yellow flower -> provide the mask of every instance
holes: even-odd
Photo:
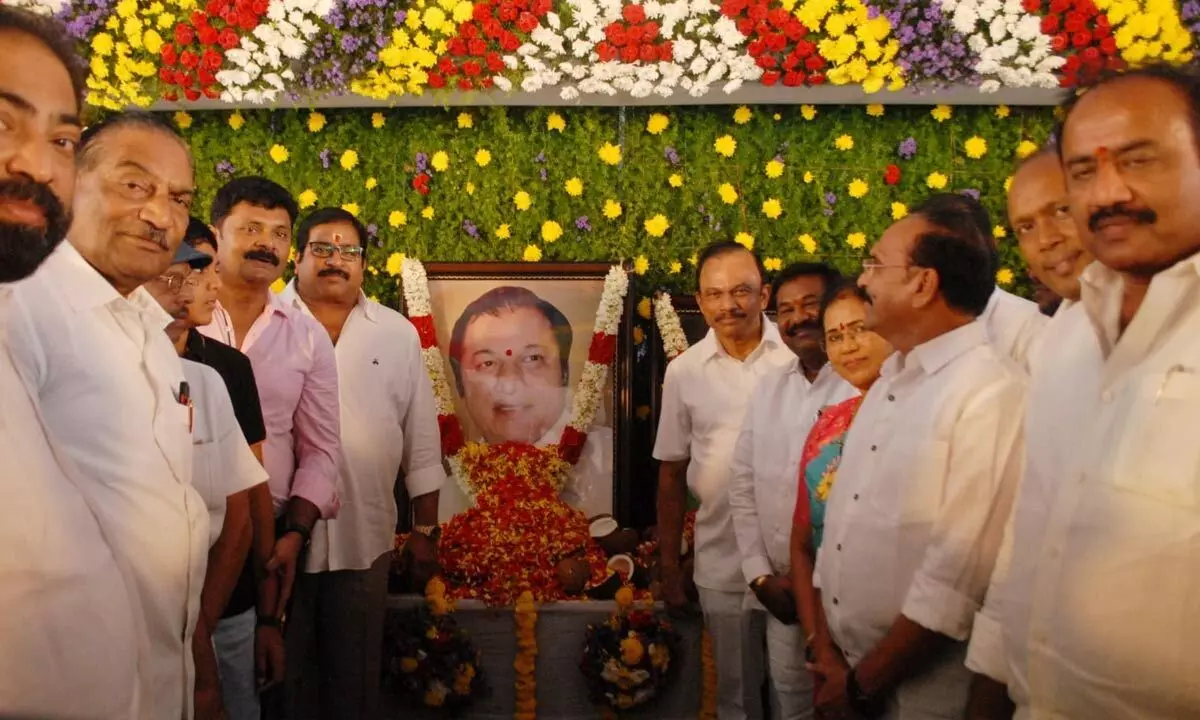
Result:
[[[384,114],[380,112],[374,112],[371,117],[371,124],[374,129],[380,129],[384,127],[386,123],[386,118]]]
[[[389,226],[396,228],[402,227],[407,224],[407,216],[403,211],[395,210],[390,213],[388,219]]]
[[[813,173],[806,171],[803,176],[803,181],[807,184],[811,184],[814,179]]]
[[[668,220],[663,214],[656,214],[644,222],[644,227],[647,233],[654,237],[662,237],[671,226]]]
[[[940,123],[950,119],[952,115],[952,110],[951,106],[942,104],[937,106],[931,110],[931,116]]]
[[[426,7],[423,16],[423,21],[425,26],[432,31],[439,31],[446,20],[445,12],[439,7]]]
[[[884,105],[880,104],[868,104],[866,107],[866,113],[872,117],[880,117],[884,115],[885,111]]]
[[[193,121],[191,116],[187,112],[181,111],[177,111],[173,116],[174,121],[180,129],[187,129],[191,127]]]
[[[608,219],[613,220],[621,216],[623,210],[620,203],[611,199],[606,199],[603,209],[603,215]]]
[[[783,211],[780,203],[776,198],[771,198],[763,202],[761,209],[764,215],[771,219],[776,219],[780,217]]]
[[[1036,144],[1028,140],[1022,140],[1017,147],[1015,153],[1018,159],[1023,159],[1031,155],[1037,151],[1038,147]]]
[[[850,196],[857,199],[865,196],[869,190],[869,184],[860,178],[855,178],[848,184],[848,191]]]
[[[473,195],[476,189],[475,185],[472,182],[468,181],[464,187],[465,192],[469,195]]]
[[[564,118],[556,112],[551,112],[547,118],[547,129],[551,131],[557,131],[561,133],[565,128],[566,124]]]
[[[650,297],[642,297],[635,308],[639,316],[645,319],[650,319],[652,315],[652,303]],[[629,601],[632,602],[632,593],[630,590],[629,597]],[[621,592],[621,590],[625,590],[627,588],[618,589],[618,596]],[[614,597],[620,606],[621,601],[615,598]]]
[[[847,245],[854,249],[861,249],[867,244],[866,235],[861,232],[855,232],[849,234],[846,239]]]
[[[435,215],[435,209],[431,206],[426,206],[421,212],[422,217],[428,220],[433,219]]]
[[[344,203],[340,208],[348,212],[352,215],[356,217],[359,215],[360,210],[359,206],[355,203]]]
[[[940,172],[933,172],[928,175],[926,179],[926,183],[929,188],[937,190],[943,189],[946,185],[948,181],[948,178]]]
[[[475,161],[479,167],[486,167],[491,161],[492,157],[490,152],[486,149],[478,149],[474,157]]]
[[[326,118],[321,112],[311,112],[308,117],[307,126],[309,133],[315,133],[320,131],[326,126]]]
[[[622,640],[620,644],[622,661],[629,666],[635,666],[640,663],[644,656],[644,647],[638,638],[634,634]]]
[[[231,129],[235,131],[239,130],[245,125],[245,119],[239,111],[234,111],[229,117],[227,121]]]
[[[694,267],[698,264],[698,253],[694,252],[688,258],[689,264]]]
[[[725,157],[732,157],[736,151],[737,143],[735,139],[729,135],[723,135],[715,140],[714,145],[714,150],[719,154]]]
[[[437,151],[430,157],[430,165],[435,171],[442,172],[446,171],[448,169],[449,161],[449,157],[447,153],[443,151]]]
[[[771,257],[764,259],[764,267],[767,271],[776,272],[782,269],[782,260],[777,257]]]
[[[564,182],[564,188],[568,195],[574,197],[578,197],[582,195],[584,190],[584,183],[579,177],[573,177]]]
[[[648,119],[646,128],[648,133],[655,135],[661,134],[669,126],[670,120],[667,115],[660,113],[653,113]]]
[[[271,284],[269,289],[275,294],[279,294],[283,292],[286,288],[286,283],[282,277],[278,278]]]
[[[419,665],[417,659],[410,656],[406,656],[401,659],[400,667],[403,673],[408,674],[415,672]]]
[[[404,253],[392,252],[387,259],[385,268],[387,273],[392,276],[397,276],[401,273],[405,257]]]
[[[372,190],[376,188],[378,184],[377,179],[373,177],[369,177],[364,183],[366,190]]]
[[[563,231],[560,225],[556,221],[548,220],[541,225],[541,238],[547,243],[553,243],[562,236]]]
[[[995,278],[998,285],[1007,285],[1011,284],[1014,278],[1014,275],[1012,270],[1008,268],[1002,268],[997,271]]]
[[[112,53],[114,46],[112,37],[107,33],[99,33],[92,39],[91,46],[94,53],[100,57],[104,57]]]
[[[276,164],[281,164],[287,161],[289,157],[288,149],[281,145],[277,144],[272,146],[269,152],[270,157]]]
[[[772,179],[776,179],[782,176],[785,168],[784,164],[777,160],[772,160],[765,164],[764,171],[767,177]]]
[[[797,239],[807,254],[814,254],[817,249],[817,244],[814,238],[810,234],[806,233],[799,236]]]
[[[597,151],[599,158],[605,163],[609,165],[616,165],[620,163],[622,158],[621,147],[613,144],[609,142],[605,142]]]
[[[754,250],[755,240],[751,234],[743,231],[736,234],[733,241],[742,245],[748,250]]]
[[[1014,178],[1010,175],[1005,180],[1003,186],[1005,192],[1008,192],[1010,189]]]
[[[532,203],[530,195],[524,191],[520,191],[515,194],[513,201],[517,210],[522,211],[528,210]]]
[[[978,136],[973,136],[964,142],[964,149],[968,157],[974,159],[980,159],[987,153],[987,144],[985,140]]]
[[[743,105],[736,109],[733,115],[734,122],[740,125],[744,125],[750,121],[753,115],[753,114],[749,107]]]
[[[891,215],[893,220],[898,220],[902,219],[908,215],[908,210],[906,204],[899,202],[891,202]]]
[[[999,239],[1004,239],[1007,235],[1007,231],[1005,227],[1001,225],[995,225],[992,232],[994,238]]]
[[[723,183],[718,188],[718,193],[722,201],[728,204],[733,204],[737,202],[738,198],[738,194],[735,188],[730,183]]]
[[[473,127],[473,118],[469,113],[463,112],[458,114],[457,119],[457,126],[461,129],[469,129]]]
[[[678,261],[672,261],[669,265],[669,274],[675,275],[680,273],[682,269],[682,264]]]
[[[684,182],[683,176],[677,173],[675,173],[668,177],[668,182],[671,187],[678,188],[683,186]]]
[[[808,104],[801,105],[801,115],[805,121],[811,121],[816,117],[817,113],[815,106]]]
[[[648,270],[650,266],[649,260],[643,255],[638,255],[635,259],[633,268],[636,275],[644,275]]]
[[[837,149],[843,151],[850,151],[854,146],[854,142],[853,137],[847,134],[843,134],[836,139],[834,144]]]
[[[342,168],[348,171],[354,168],[358,163],[358,156],[356,150],[348,149],[341,154],[339,162]]]
[[[495,234],[498,239],[509,239],[511,236],[511,232],[509,224],[502,224],[495,230]]]
[[[305,189],[297,198],[300,209],[305,209],[314,206],[318,199],[318,195],[311,189]]]
[[[995,108],[994,113],[997,118],[1002,119],[1009,117],[1011,111],[1008,105],[1000,105]]]

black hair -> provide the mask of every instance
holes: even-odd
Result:
[[[1072,112],[1087,91],[1115,83],[1139,78],[1159,80],[1168,84],[1182,94],[1189,110],[1194,142],[1200,153],[1200,70],[1194,62],[1184,65],[1175,65],[1159,62],[1153,62],[1140,67],[1121,71],[1105,70],[1079,88],[1068,90],[1059,106],[1060,118],[1054,130],[1054,137],[1058,139],[1057,150],[1061,161],[1063,132]]]
[[[346,222],[353,226],[357,235],[359,244],[364,250],[362,261],[366,262],[367,238],[367,232],[365,227],[357,217],[342,208],[334,207],[324,207],[314,211],[304,218],[296,232],[296,246],[298,256],[302,258],[312,230],[317,227],[336,222]]]
[[[553,305],[526,288],[514,286],[500,286],[485,293],[470,303],[464,310],[453,327],[449,349],[449,357],[459,395],[465,396],[462,374],[462,355],[466,332],[471,322],[477,317],[485,314],[497,316],[504,310],[512,311],[521,308],[531,308],[541,313],[547,320],[558,345],[561,368],[561,383],[565,388],[569,383],[569,359],[573,337],[573,332],[569,320]]]
[[[924,218],[930,223],[954,236],[978,245],[983,253],[986,266],[987,280],[983,283],[989,290],[994,287],[994,277],[999,268],[999,256],[992,230],[992,222],[989,214],[980,201],[969,195],[958,193],[934,193],[920,203],[912,212]]]
[[[64,25],[55,19],[41,16],[24,9],[4,5],[0,7],[0,30],[9,30],[26,34],[40,41],[64,66],[68,73],[76,100],[76,109],[81,111],[86,88],[87,68],[83,60],[78,54]],[[17,62],[7,57],[6,61]]]
[[[136,128],[160,132],[176,140],[187,151],[190,164],[192,160],[190,147],[174,125],[166,119],[163,114],[137,110],[131,110],[108,115],[98,122],[90,125],[82,132],[78,146],[76,160],[79,167],[90,170],[95,167],[94,149],[99,140],[106,134],[125,128]]]
[[[731,241],[718,241],[708,245],[699,252],[696,265],[696,276],[697,290],[700,290],[700,278],[704,265],[710,260],[726,255],[738,252],[749,253],[754,260],[760,276],[760,284],[766,285],[766,270],[760,257],[755,253],[739,243]]]
[[[863,288],[858,285],[856,279],[841,279],[838,283],[829,285],[821,299],[819,314],[819,322],[823,329],[826,314],[831,305],[840,300],[852,297],[858,298],[865,303],[870,303],[870,297]]]
[[[219,248],[215,235],[209,226],[201,220],[191,215],[184,237],[184,242],[193,248],[200,244],[210,244],[215,250]]]
[[[780,288],[787,283],[802,277],[817,276],[822,279],[825,292],[826,290],[842,283],[843,277],[839,271],[826,263],[816,262],[796,262],[782,269],[775,277],[772,282],[772,303],[776,298]]]
[[[210,221],[212,225],[217,226],[232,213],[235,206],[242,203],[269,210],[281,208],[287,212],[291,224],[295,224],[299,211],[298,204],[289,191],[277,183],[261,176],[246,176],[230,180],[218,190],[214,198],[210,212]]]
[[[979,243],[942,229],[935,229],[919,236],[916,240],[910,258],[913,266],[935,270],[938,276],[939,290],[947,305],[956,310],[977,317],[983,313],[995,288],[994,273],[990,272],[990,263],[986,252]]]

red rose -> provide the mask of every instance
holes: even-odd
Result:
[[[1069,0],[1051,0],[1049,8],[1051,13],[1061,14],[1067,11],[1070,7]]]
[[[477,25],[470,22],[466,22],[461,25],[459,31],[461,37],[469,40],[479,37],[479,30]]]
[[[780,80],[780,72],[773,70],[764,72],[760,79],[760,83],[765,86],[773,86]]]
[[[175,42],[182,47],[192,44],[194,37],[194,33],[191,27],[183,23],[176,24],[174,33],[175,37]]]
[[[776,8],[768,13],[767,18],[768,22],[777,30],[782,30],[788,25],[789,19],[793,17],[791,14],[781,8]]]
[[[1106,55],[1115,55],[1117,48],[1114,37],[1104,37],[1100,43],[1100,50]]]
[[[190,24],[197,29],[206,25],[209,24],[208,18],[205,14],[198,11],[192,11],[189,17]],[[233,12],[231,9],[227,8],[219,15],[214,15],[218,17],[222,17],[226,14]]]
[[[215,84],[217,82],[214,71],[202,66],[197,70],[198,81],[201,86],[206,86]]]
[[[783,51],[786,47],[788,42],[786,36],[780,33],[773,33],[767,36],[767,45],[772,51],[779,52]]]
[[[1041,9],[1041,0],[1023,0],[1022,5],[1026,12],[1030,14],[1035,14]]]
[[[268,2],[265,0],[254,0],[251,4],[251,11],[260,16],[266,13],[268,9]]]
[[[535,0],[531,8],[532,12],[539,17],[546,16],[553,8],[551,0]]]
[[[495,52],[488,52],[485,56],[485,63],[490,72],[497,73],[505,69],[504,61],[500,54]]]
[[[768,12],[765,4],[756,3],[756,4],[750,6],[747,15],[757,23],[766,19]]]
[[[811,71],[822,70],[825,66],[825,61],[820,55],[810,55],[805,61],[805,68]]]
[[[885,184],[893,186],[899,183],[901,176],[901,170],[896,164],[888,164],[885,170],[884,177]]]
[[[633,24],[643,23],[646,19],[644,9],[639,5],[625,5],[622,10],[622,16],[626,22]]]
[[[202,66],[215,71],[220,68],[223,62],[223,57],[219,52],[209,49],[204,52],[202,59]]]
[[[633,45],[628,45],[620,50],[620,57],[623,62],[630,63],[636,62],[639,56],[638,46]]]
[[[635,25],[627,28],[625,32],[628,43],[637,45],[643,41],[643,29],[639,26]]]
[[[756,63],[757,65],[765,70],[777,67],[777,62],[773,55],[764,55],[757,58]]]
[[[200,97],[200,93],[194,89],[188,88],[184,90],[185,97],[190,101],[197,101]]]
[[[740,33],[747,37],[752,34],[755,24],[753,20],[749,18],[742,18],[737,21],[736,25]]]
[[[795,51],[797,55],[803,58],[807,58],[813,55],[815,51],[815,45],[809,41],[803,40],[799,40],[796,45],[796,49]]]
[[[518,29],[525,33],[530,33],[539,25],[538,20],[533,14],[526,12],[522,12],[518,18],[517,23]]]
[[[1091,41],[1091,35],[1086,31],[1081,31],[1076,33],[1072,37],[1072,42],[1075,48],[1081,49],[1087,47]]]
[[[1064,71],[1066,71],[1074,73],[1081,67],[1082,63],[1081,57],[1077,55],[1068,56],[1064,66]]]
[[[659,49],[661,62],[669,62],[673,61],[673,41],[667,41],[660,44]]]
[[[500,5],[497,12],[497,17],[503,22],[513,22],[517,18],[519,11],[515,6],[508,2],[505,2]]]
[[[421,173],[416,175],[411,182],[412,187],[422,195],[427,195],[430,191],[429,186],[430,176],[425,173]],[[431,85],[433,75],[431,73]]]
[[[814,73],[809,76],[809,85],[822,85],[825,81],[825,77],[823,73]]]
[[[1054,35],[1059,29],[1060,18],[1056,15],[1047,15],[1041,19],[1040,28],[1041,32],[1046,35]]]
[[[748,5],[748,0],[727,0],[722,6],[722,12],[731,17],[737,16],[743,12]]]
[[[247,12],[245,13],[239,13],[238,20],[238,24],[243,30],[250,31],[256,28],[259,23],[258,19],[259,18],[252,13]]]
[[[473,56],[483,56],[487,51],[487,43],[481,39],[475,39],[468,42],[469,53]]]
[[[447,52],[454,57],[460,57],[466,54],[467,50],[465,41],[460,37],[455,37],[447,42]]]
[[[624,46],[628,41],[626,33],[623,27],[617,23],[613,23],[604,29],[605,36],[610,44],[619,48]]]
[[[228,28],[226,28],[219,33],[218,42],[222,48],[228,50],[237,47],[239,43],[239,39],[236,33]]]
[[[474,60],[470,60],[463,63],[462,68],[464,74],[469,77],[475,77],[481,74],[482,70],[480,63]]]
[[[1111,56],[1106,58],[1105,65],[1106,69],[1118,71],[1125,69],[1126,63],[1119,56]]]
[[[469,91],[474,89],[473,82],[468,78],[464,77],[457,80],[457,86],[459,90],[465,91]]]
[[[781,64],[782,67],[786,70],[793,70],[800,64],[801,60],[795,52],[792,52],[785,57]]]
[[[618,53],[615,47],[611,45],[606,41],[602,41],[596,45],[595,49],[601,62],[609,62],[615,60],[617,57]]]
[[[642,37],[647,41],[653,41],[658,37],[660,30],[659,25],[655,22],[651,21],[646,23],[642,27]]]
[[[198,35],[201,44],[205,46],[210,46],[217,43],[219,36],[218,31],[210,26],[206,26],[199,28]]]
[[[493,87],[494,82],[492,77],[483,77],[479,82],[480,87],[485,89],[489,89]]]
[[[445,88],[446,83],[445,77],[437,73],[429,73],[428,80],[430,87],[437,89]]]
[[[1102,58],[1100,51],[1095,47],[1088,47],[1083,51],[1082,55],[1085,63],[1094,67],[1099,68]]]
[[[1112,31],[1110,27],[1102,27],[1098,25],[1092,29],[1094,38],[1103,39],[1112,36]]]
[[[513,33],[505,31],[501,37],[500,42],[502,49],[508,52],[514,52],[520,47],[521,43],[518,37]]]
[[[647,63],[652,63],[657,61],[659,57],[659,53],[656,47],[648,44],[645,44],[640,47],[639,57],[642,62]]]
[[[178,57],[174,46],[168,43],[163,46],[160,54],[163,64],[167,66],[174,66],[178,59]]]
[[[482,23],[491,18],[491,6],[487,3],[482,2],[474,5],[472,16],[475,21]]]
[[[766,51],[766,42],[762,39],[754,39],[748,45],[748,52],[750,56],[757,59],[759,57]]]
[[[789,22],[786,32],[789,39],[793,41],[798,41],[805,37],[808,33],[808,28],[802,23],[795,19],[794,19]]]
[[[454,61],[448,57],[442,57],[438,62],[438,70],[442,73],[448,76],[453,76],[457,71]]]
[[[1076,10],[1081,13],[1090,18],[1099,15],[1099,11],[1095,4],[1092,0],[1077,0],[1076,5]],[[1105,18],[1105,22],[1107,25],[1107,18]]]
[[[164,66],[165,67],[160,67],[158,75],[162,82],[169,85],[174,84],[173,80],[174,76],[174,71],[169,68]]]
[[[180,57],[180,63],[185,67],[190,69],[196,67],[199,63],[199,57],[190,51],[185,50]]]
[[[1061,52],[1067,48],[1069,44],[1069,39],[1065,33],[1059,33],[1053,37],[1051,42],[1052,48],[1055,52]]]
[[[794,71],[789,71],[784,74],[783,81],[783,85],[790,87],[798,87],[804,84],[805,76],[803,73]]]
[[[1069,12],[1066,16],[1063,26],[1066,31],[1074,33],[1085,29],[1085,19],[1079,12]]]
[[[205,5],[205,13],[209,16],[219,16],[224,11],[226,4],[221,0],[210,0]]]
[[[1100,15],[1096,20],[1096,24],[1097,28],[1111,29],[1110,23],[1106,15]]]

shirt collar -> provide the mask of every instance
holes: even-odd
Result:
[[[751,361],[768,350],[783,346],[781,336],[776,325],[765,314],[762,316],[763,330],[759,344],[755,348],[744,360]],[[710,328],[700,344],[701,355],[704,360],[709,360],[719,356],[729,357],[716,335],[715,331]]]
[[[311,312],[307,305],[299,295],[296,286],[295,277],[289,282],[279,297],[282,303],[299,310],[311,316]],[[366,319],[372,322],[378,322],[378,309],[375,304],[367,298],[364,292],[360,289],[354,310],[360,310]]]
[[[95,268],[91,266],[69,240],[59,244],[47,263],[55,274],[54,285],[75,311],[81,312],[104,306],[113,301],[122,297],[116,290]]]
[[[1120,336],[1120,308],[1122,300],[1124,280],[1120,274],[1097,261],[1093,261],[1080,275],[1081,297],[1079,303],[1083,305],[1086,314],[1110,349]],[[1151,283],[1196,280],[1200,275],[1200,253],[1197,253],[1156,274]]]
[[[907,368],[919,366],[927,375],[931,375],[958,357],[979,345],[985,344],[986,338],[982,322],[976,320],[956,329],[942,334],[916,347],[905,356],[898,352],[893,354],[884,364],[882,373],[886,375],[894,375]]]

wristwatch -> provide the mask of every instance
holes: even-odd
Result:
[[[284,535],[294,532],[299,534],[302,538],[304,547],[308,546],[311,540],[311,530],[302,524],[293,521],[289,521],[284,528]]]
[[[435,525],[413,525],[413,531],[432,538],[439,525],[433,524]]]
[[[770,577],[770,575],[762,575],[757,578],[750,583],[751,590],[757,590],[764,584],[765,584]]]

